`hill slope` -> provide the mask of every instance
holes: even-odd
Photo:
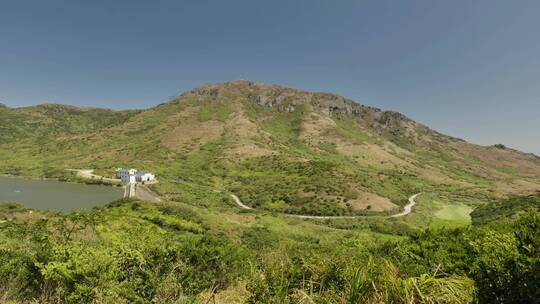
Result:
[[[153,189],[170,199],[204,206],[223,205],[227,192],[234,192],[246,203],[257,208],[283,212],[318,214],[354,214],[370,212],[392,212],[405,203],[410,194],[423,191],[457,192],[472,196],[501,196],[532,193],[540,188],[540,159],[536,156],[500,147],[482,147],[438,133],[399,114],[361,105],[339,96],[326,93],[314,93],[278,86],[242,81],[205,85],[187,92],[171,101],[143,111],[116,112],[96,109],[86,110],[66,106],[48,105],[18,109],[0,107],[0,173],[37,175],[60,169],[78,167],[95,168],[109,175],[117,166],[132,166],[155,171],[162,182]]]

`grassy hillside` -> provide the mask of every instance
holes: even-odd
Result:
[[[7,107],[0,107],[0,158],[2,163],[1,168],[2,173],[9,174],[37,175],[46,173],[51,170],[63,168],[55,164],[66,163],[77,154],[77,150],[83,149],[89,135],[98,132],[103,132],[110,127],[122,124],[140,111],[115,111],[103,109],[85,108],[79,108],[70,106],[53,104],[47,104],[36,106],[12,109]]]
[[[45,137],[76,135],[86,134],[105,129],[114,125],[122,124],[132,115],[138,113],[138,111],[115,111],[102,109],[88,108],[79,108],[70,106],[55,104],[45,104],[43,105],[12,109],[5,106],[0,106],[0,111],[2,118],[0,122],[0,138],[2,143],[12,143],[15,141],[32,138]]]
[[[75,178],[66,168],[94,168],[101,175],[112,175],[117,166],[130,166],[156,172],[160,182],[151,188],[164,199],[159,204],[124,199],[90,211],[65,214],[27,209],[12,203],[0,203],[0,303],[359,303],[536,303],[540,288],[538,190],[540,186],[540,161],[538,157],[502,147],[480,147],[436,132],[397,113],[366,107],[335,95],[242,81],[201,86],[161,105],[142,111],[114,111],[50,105],[13,109],[0,105],[0,174]],[[278,214],[287,213],[338,215],[345,214],[385,215],[399,210],[411,194],[421,192],[411,215],[398,218],[373,216],[351,219],[301,219]],[[232,192],[257,210],[240,210],[229,197]]]
[[[419,191],[466,192],[472,196],[485,195],[495,197],[533,192],[540,187],[540,158],[501,147],[480,147],[438,133],[399,114],[364,106],[333,94],[308,92],[284,87],[242,81],[205,85],[188,92],[171,101],[147,110],[118,112],[93,109],[86,110],[63,106],[49,105],[18,109],[1,108],[0,173],[28,175],[58,175],[66,168],[94,168],[104,174],[112,175],[113,167],[130,166],[156,171],[162,182],[153,190],[172,200],[201,204],[198,198],[205,197],[205,205],[217,205],[228,199],[227,192],[235,192],[248,205],[272,211],[329,215],[383,213],[394,212],[406,203],[408,196]],[[215,191],[221,191],[220,195],[206,195]]]
[[[528,196],[517,196],[483,205],[477,208],[471,214],[473,225],[485,225],[489,224],[494,225],[498,225],[502,222],[509,222],[517,218],[530,211],[540,211],[540,191],[535,194]]]

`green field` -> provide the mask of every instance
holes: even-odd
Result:
[[[470,213],[474,210],[472,207],[465,205],[454,204],[456,205],[444,205],[439,211],[435,212],[434,216],[439,219],[452,222],[461,223],[466,225],[471,223]]]
[[[471,224],[471,218],[470,214],[476,206],[482,205],[482,200],[473,197],[465,196],[455,196],[444,193],[439,193],[434,192],[423,194],[416,199],[417,203],[413,209],[413,213],[402,221],[415,226],[427,228],[456,227],[464,227]]]

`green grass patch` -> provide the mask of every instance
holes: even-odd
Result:
[[[480,202],[474,198],[464,197],[456,197],[443,193],[426,193],[416,198],[416,203],[411,214],[402,218],[402,220],[416,227],[424,228],[427,227],[435,228],[446,227],[461,227],[471,225],[471,217],[470,215],[473,210]]]

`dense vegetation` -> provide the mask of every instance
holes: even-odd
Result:
[[[221,215],[178,203],[149,204],[144,202],[123,200],[85,213],[58,214],[47,212],[30,212],[12,204],[4,204],[0,210],[0,302],[5,303],[147,303],[205,303],[212,299],[220,303],[467,303],[534,303],[540,296],[540,213],[531,211],[504,225],[447,229],[409,229],[403,237],[396,237],[397,230],[380,235],[369,231],[370,222],[358,222],[347,227],[337,221],[313,223],[289,219],[285,220],[265,215],[255,216],[248,214],[239,218],[229,213]],[[221,216],[230,217],[231,221],[215,220]]]
[[[538,194],[525,197],[512,197],[508,199],[494,202],[492,203],[483,205],[475,209],[471,214],[474,225],[483,225],[497,223],[502,221],[511,220],[530,210],[533,211],[540,211],[540,190]]]
[[[4,106],[0,106],[0,115],[2,118],[0,121],[0,142],[5,143],[12,143],[17,140],[25,138],[53,137],[54,136],[60,137],[68,135],[79,135],[101,130],[124,122],[139,111],[117,111],[87,108],[87,109],[54,104],[46,104],[44,105],[14,109],[10,109]]]
[[[157,172],[159,183],[149,187],[163,199],[159,204],[125,199],[91,211],[66,214],[25,209],[15,204],[0,204],[0,303],[539,303],[540,194],[531,195],[540,188],[540,158],[503,147],[480,147],[433,131],[397,113],[373,109],[332,94],[306,92],[282,87],[243,81],[203,86],[145,111],[114,111],[50,105],[13,109],[0,105],[0,174],[35,176],[101,184],[102,180],[80,180],[69,168],[95,169],[98,175],[111,176],[115,167],[126,166]],[[402,208],[411,194],[422,192],[412,214],[399,218],[385,217]],[[369,215],[353,219],[302,220],[281,213],[325,215]],[[231,199],[232,192],[256,210],[240,210]]]

